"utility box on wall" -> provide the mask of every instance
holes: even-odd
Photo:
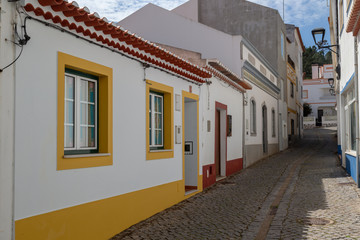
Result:
[[[177,125],[175,127],[175,142],[176,144],[180,144],[182,143],[181,140],[182,142],[181,134],[182,136],[181,126]]]

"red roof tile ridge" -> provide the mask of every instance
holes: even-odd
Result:
[[[204,68],[208,70],[212,73],[212,75],[216,76],[216,77],[232,86],[238,90],[242,92],[246,92],[246,89],[242,87],[242,86],[230,79],[225,75],[223,74],[213,67],[207,64]]]
[[[192,73],[202,78],[208,78],[212,75],[207,70],[189,62],[176,55],[169,52],[153,43],[144,39],[129,31],[110,22],[105,18],[101,18],[97,12],[91,13],[87,7],[80,8],[76,1],[69,3],[64,0],[37,0],[41,6],[46,6],[51,8],[55,12],[61,11],[66,18],[73,17],[75,21],[86,25],[86,27],[93,27],[97,32],[101,31],[106,35],[110,35],[111,38],[116,39],[127,44],[156,57]],[[62,27],[67,27],[71,30],[75,30],[77,33],[81,33],[92,38],[96,38],[96,40],[113,47],[117,44],[108,38],[91,31],[88,29],[85,30],[83,26],[77,26],[74,22],[70,23],[67,19],[62,19],[59,15],[54,16],[50,11],[45,13],[43,9],[39,7],[35,8],[32,4],[29,3],[24,7],[26,11],[33,11],[38,16],[42,16],[47,20],[51,19],[55,23],[60,23]],[[118,37],[114,37],[115,33],[121,36]],[[144,47],[145,45],[149,48]]]

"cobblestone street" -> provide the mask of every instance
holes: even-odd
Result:
[[[216,184],[197,195],[170,208],[140,223],[133,226],[111,239],[319,239],[360,239],[360,193],[353,180],[344,172],[336,155],[336,130],[332,128],[317,128],[306,131],[303,139],[287,150],[262,161]]]

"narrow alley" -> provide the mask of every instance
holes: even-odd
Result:
[[[344,172],[336,155],[336,130],[332,128],[317,128],[306,131],[303,139],[287,150],[262,161],[214,185],[203,192],[127,229],[111,239],[118,239],[356,239],[360,238],[360,193],[353,180]]]

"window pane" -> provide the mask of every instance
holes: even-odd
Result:
[[[95,147],[95,128],[93,127],[89,127],[88,130],[88,147]]]
[[[81,103],[80,106],[80,124],[82,124],[86,125],[88,123],[87,116],[88,118],[87,113],[88,112],[87,109],[88,105],[84,103]]]
[[[74,77],[69,76],[65,76],[65,98],[70,99],[74,99]]]
[[[161,114],[155,114],[155,129],[161,129],[162,127],[161,123],[162,125],[162,118],[161,120],[162,116]]]
[[[158,110],[156,111],[161,112],[162,112],[162,98],[158,97],[158,104],[157,108]]]
[[[80,83],[80,101],[88,101],[88,81],[81,80]]]
[[[65,123],[72,123],[73,125],[74,121],[74,102],[72,101],[65,101]]]
[[[356,148],[356,125],[355,108],[355,103],[352,103],[350,107],[350,130],[351,146],[351,150],[355,150]]]
[[[160,130],[155,130],[155,145],[162,145],[162,131]]]
[[[80,147],[87,147],[87,127],[81,127],[80,130]]]
[[[89,123],[87,124],[91,125],[95,125],[95,105],[91,105],[93,104],[89,105],[88,104],[88,109],[89,113],[88,117]]]
[[[93,82],[88,82],[89,86],[88,97],[88,101],[94,103],[95,103],[95,83]]]
[[[73,148],[74,146],[74,127],[72,126],[65,126],[65,144],[64,142],[65,148]]]
[[[152,145],[152,96],[150,93],[149,98],[149,144]]]
[[[154,96],[154,102],[155,100],[154,105],[155,108],[154,111],[157,112],[159,111],[158,107],[158,103],[159,99],[158,97]]]

